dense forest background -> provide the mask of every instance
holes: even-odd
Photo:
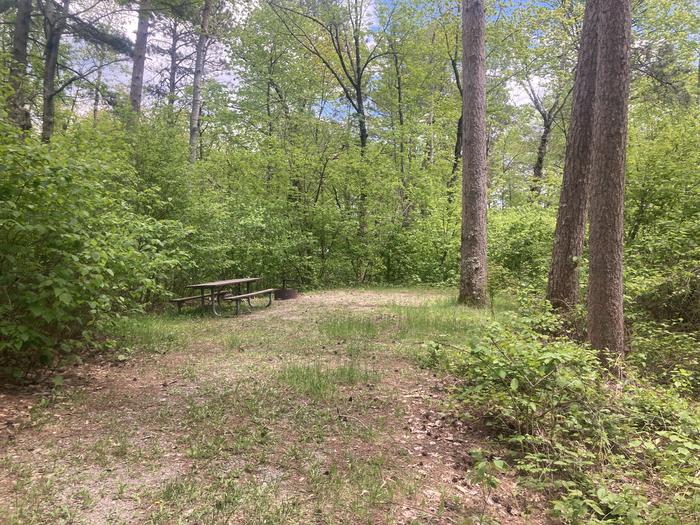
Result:
[[[3,112],[0,146],[0,344],[5,369],[17,375],[99,337],[101,323],[117,313],[158,305],[189,282],[241,275],[261,275],[273,287],[292,280],[300,288],[364,284],[455,284],[459,277],[461,145],[461,38],[459,6],[453,2],[302,2],[142,1],[140,5],[110,0],[94,1],[3,2],[0,41]],[[625,300],[629,321],[640,321],[630,335],[664,353],[660,375],[693,383],[699,366],[697,352],[675,353],[679,343],[691,348],[700,322],[700,90],[698,86],[698,10],[693,0],[633,1],[632,77],[625,219]],[[487,14],[487,45],[489,294],[543,296],[551,253],[584,2],[560,0],[536,2],[490,2]]]

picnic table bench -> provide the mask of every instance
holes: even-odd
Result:
[[[254,297],[268,295],[268,302],[266,306],[270,306],[272,300],[272,296],[275,291],[274,288],[252,291],[251,287],[253,283],[262,280],[258,277],[242,278],[208,282],[189,285],[186,287],[192,289],[199,290],[201,294],[185,297],[171,299],[171,302],[176,304],[180,313],[182,304],[189,302],[200,301],[203,311],[208,303],[211,307],[212,313],[217,316],[221,315],[217,309],[217,305],[221,306],[222,301],[235,302],[236,313],[240,313],[240,307],[241,301],[246,300],[251,307],[250,299]],[[246,293],[242,292],[242,284],[246,284]]]

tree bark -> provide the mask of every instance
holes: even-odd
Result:
[[[180,34],[178,31],[178,20],[173,20],[171,28],[172,31],[171,36],[171,45],[169,51],[170,62],[168,84],[168,104],[172,107],[175,101],[177,84],[178,56],[178,49]]]
[[[598,44],[598,24],[599,0],[588,0],[586,5],[579,49],[569,133],[566,149],[564,174],[558,209],[551,264],[548,279],[547,298],[555,308],[570,310],[579,302],[579,262],[583,252],[589,189],[589,179],[593,134],[593,109],[596,87],[596,68]]]
[[[189,159],[191,163],[195,162],[197,158],[198,148],[198,142],[200,135],[200,119],[202,104],[201,88],[207,42],[209,37],[208,32],[209,23],[212,5],[212,0],[205,0],[201,13],[201,23],[199,36],[196,48],[195,69],[193,83],[193,94],[190,118],[189,143],[190,154]]]
[[[143,81],[147,49],[147,46],[151,12],[150,0],[141,0],[139,7],[139,15],[134,52],[132,74],[130,86],[130,101],[132,110],[136,113],[140,113],[141,108],[143,85]]]
[[[551,132],[553,122],[553,118],[543,118],[543,127],[537,153],[536,160],[533,166],[533,180],[530,188],[531,198],[534,200],[539,197],[542,191],[543,169]]]
[[[599,30],[596,90],[594,113],[594,129],[591,174],[590,228],[589,249],[590,253],[588,301],[588,337],[593,348],[604,349],[622,355],[625,348],[623,300],[623,242],[624,182],[627,130],[629,87],[629,59],[631,35],[631,11],[630,0],[608,0],[601,3]]]
[[[29,111],[25,106],[27,59],[27,51],[31,22],[32,0],[18,0],[13,36],[12,57],[9,73],[9,83],[11,91],[7,101],[8,117],[17,127],[25,131],[31,129],[31,120]]]
[[[50,141],[53,134],[55,122],[55,104],[56,88],[55,83],[60,43],[66,24],[66,18],[69,8],[69,0],[64,0],[61,6],[50,0],[44,4],[44,29],[46,41],[44,51],[43,94],[41,140],[46,143]]]
[[[459,303],[482,307],[486,304],[487,264],[486,240],[487,200],[486,130],[485,59],[485,16],[483,0],[462,0],[463,42],[463,68],[462,72],[464,137],[463,147],[462,214],[460,277]]]
[[[457,125],[453,155],[453,160],[451,172],[447,185],[447,199],[450,204],[454,201],[455,193],[454,188],[458,179],[457,175],[460,163],[462,153],[463,131],[463,111],[457,121]],[[455,57],[450,54],[450,61],[456,85],[460,95],[460,101],[464,97],[457,61]]]
[[[97,76],[94,87],[93,106],[93,127],[97,124],[98,115],[101,96],[100,95],[100,91],[102,83],[103,71],[103,67],[100,67],[97,72]],[[103,59],[101,55],[100,58],[100,66],[102,66]]]

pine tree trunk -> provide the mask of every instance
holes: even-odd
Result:
[[[189,160],[194,163],[197,158],[198,148],[198,142],[200,134],[200,120],[202,104],[201,88],[207,42],[209,37],[208,32],[208,28],[212,5],[212,0],[205,0],[201,13],[201,21],[200,32],[196,49],[195,67],[193,83],[193,95],[190,119],[189,141],[190,155]]]
[[[11,92],[7,102],[8,117],[17,127],[25,131],[31,129],[31,120],[29,112],[25,107],[25,103],[27,60],[27,51],[30,28],[31,24],[32,0],[17,0],[17,10],[13,35],[12,58],[9,73],[9,83]]]
[[[140,113],[141,108],[143,85],[143,81],[146,57],[149,28],[151,13],[150,0],[142,0],[139,7],[139,16],[134,51],[132,74],[130,86],[130,101],[132,110],[136,113]]]
[[[463,26],[463,105],[464,137],[462,157],[463,164],[462,191],[462,218],[459,303],[483,307],[486,303],[487,265],[486,238],[487,190],[486,142],[485,49],[485,17],[483,0],[463,0],[462,6]]]
[[[588,338],[595,349],[607,349],[614,353],[625,354],[623,303],[623,237],[624,183],[629,87],[629,58],[631,35],[631,11],[630,0],[608,0],[601,3],[599,29],[596,92],[594,112],[594,130],[591,175],[588,312]]]
[[[548,278],[547,298],[555,308],[570,310],[578,303],[579,289],[579,262],[583,252],[589,189],[589,176],[592,147],[593,125],[593,108],[595,97],[597,50],[599,0],[587,0],[579,50],[569,134],[566,148],[564,173],[559,202],[551,265]]]

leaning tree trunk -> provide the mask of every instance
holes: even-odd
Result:
[[[208,28],[212,4],[212,0],[205,0],[201,14],[201,23],[200,32],[196,49],[195,69],[193,83],[193,95],[190,119],[189,147],[190,149],[190,162],[194,162],[197,158],[198,146],[198,142],[200,134],[200,120],[202,104],[201,87],[208,36]]]
[[[631,11],[630,0],[608,0],[601,3],[600,25],[595,105],[594,110],[594,131],[591,173],[590,232],[589,247],[588,336],[593,348],[604,349],[623,355],[625,346],[623,306],[623,238],[624,180],[629,90],[629,58],[631,34]]]
[[[593,107],[595,98],[599,0],[587,0],[579,50],[577,69],[574,87],[570,129],[566,149],[564,174],[559,203],[554,240],[551,265],[548,278],[547,298],[555,308],[570,310],[577,304],[579,291],[579,262],[583,252],[589,188],[589,175],[592,147],[593,125]]]
[[[148,36],[151,12],[150,0],[141,0],[139,7],[139,16],[134,51],[132,74],[130,86],[130,101],[132,110],[136,113],[140,113],[141,108],[143,85],[143,81],[147,49]]]
[[[17,127],[25,131],[31,129],[31,120],[29,112],[25,107],[27,59],[27,51],[31,22],[32,0],[17,0],[17,10],[13,35],[12,58],[9,73],[9,83],[11,91],[7,101],[8,117]]]
[[[57,93],[55,84],[58,61],[60,42],[66,25],[67,15],[69,8],[69,0],[63,0],[62,7],[50,0],[45,3],[44,24],[44,29],[46,41],[44,51],[43,92],[41,140],[46,143],[50,141],[53,134],[55,123],[55,98]]]
[[[477,306],[484,306],[486,302],[487,268],[486,235],[487,193],[486,139],[485,52],[485,17],[483,0],[463,0],[462,6],[463,26],[463,105],[464,137],[462,157],[463,165],[462,196],[462,222],[459,303]]]

